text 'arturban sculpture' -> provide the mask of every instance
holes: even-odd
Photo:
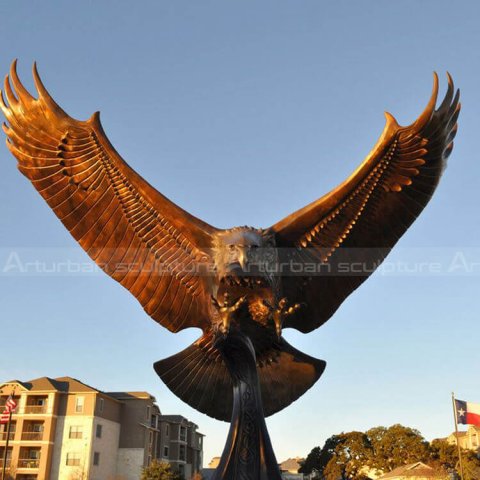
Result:
[[[101,126],[97,112],[87,121],[77,121],[65,113],[48,94],[34,66],[33,73],[38,96],[34,97],[19,83],[14,62],[3,90],[2,108],[9,124],[4,126],[8,147],[18,160],[18,166],[81,246],[104,271],[131,292],[153,319],[174,333],[189,327],[201,327],[204,335],[184,351],[155,364],[156,371],[172,391],[195,409],[221,420],[232,420],[233,430],[216,478],[279,478],[263,420],[262,409],[265,417],[279,411],[300,397],[321,376],[326,363],[297,351],[282,338],[282,328],[294,328],[307,334],[327,321],[347,296],[357,288],[382,261],[430,200],[452,149],[460,106],[449,75],[446,97],[437,109],[438,78],[435,74],[433,92],[425,111],[409,127],[401,127],[387,112],[385,129],[375,147],[355,172],[330,193],[266,229],[239,227],[226,230],[217,229],[185,212],[153,188],[126,164],[110,143]]]

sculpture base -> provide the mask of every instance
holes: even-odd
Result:
[[[271,444],[264,417],[254,349],[250,340],[247,336],[237,331],[233,331],[225,337],[218,339],[215,344],[216,348],[220,351],[232,378],[234,399],[230,429],[227,440],[219,465],[212,480],[278,480],[282,478]]]

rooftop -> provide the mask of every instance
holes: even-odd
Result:
[[[34,391],[58,391],[67,393],[80,392],[93,392],[100,393],[100,391],[72,377],[67,376],[54,378],[46,377],[46,376],[27,381],[11,380],[0,385],[0,387],[7,385],[18,384],[23,390]]]
[[[298,473],[298,469],[301,467],[301,463],[306,459],[299,457],[295,457],[297,458],[290,458],[286,460],[279,464],[281,470],[286,471],[293,473]]]
[[[104,392],[89,385],[75,378],[67,376],[52,378],[46,376],[27,381],[12,380],[0,384],[0,393],[2,392],[2,388],[8,385],[18,385],[21,390],[26,390],[32,392],[48,392],[77,393],[95,393],[107,396],[117,401],[122,401],[132,399],[148,399],[155,403],[155,397],[149,393],[145,391],[119,392]]]
[[[129,400],[134,399],[151,400],[155,402],[156,400],[154,396],[149,393],[145,391],[130,391],[128,392],[110,392],[106,393],[110,396],[111,396],[120,400]]]
[[[392,479],[397,477],[408,478],[410,477],[415,478],[426,478],[437,479],[442,478],[442,474],[437,471],[431,467],[421,462],[417,462],[415,463],[399,467],[384,475],[377,480],[383,480]],[[447,478],[444,474],[443,477]]]

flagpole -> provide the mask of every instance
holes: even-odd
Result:
[[[13,413],[11,410],[9,413],[9,419],[8,423],[6,441],[4,453],[3,457],[2,478],[2,480],[5,480],[6,471],[6,467],[8,450],[9,443],[11,430],[12,417]]]
[[[458,451],[459,460],[460,468],[460,472],[461,480],[464,480],[463,467],[462,457],[461,452],[461,448],[459,443],[458,430],[458,422],[457,411],[455,401],[455,396],[453,391],[452,393],[452,401],[454,417],[455,427],[455,434]]]

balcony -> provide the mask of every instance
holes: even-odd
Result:
[[[24,411],[25,414],[45,414],[47,411],[47,405],[26,405]]]
[[[29,469],[38,469],[40,464],[40,460],[38,459],[19,459],[18,462],[18,468]]]
[[[39,441],[43,440],[44,425],[44,421],[38,420],[26,420],[23,424],[23,428],[21,436],[21,440],[26,441]]]
[[[9,468],[11,464],[11,460],[9,459],[7,459],[6,462],[6,468]],[[0,468],[3,468],[4,462],[3,458],[0,458]]]
[[[21,438],[22,440],[27,441],[41,441],[43,438],[43,432],[40,432],[32,431],[30,432],[23,432]]]
[[[40,464],[41,448],[37,447],[21,447],[20,449],[19,456],[18,465],[17,465],[19,469],[38,469]]]
[[[0,442],[5,442],[7,438],[7,432],[0,432]],[[13,440],[15,435],[15,431],[11,431],[9,435],[8,436],[9,440]]]

